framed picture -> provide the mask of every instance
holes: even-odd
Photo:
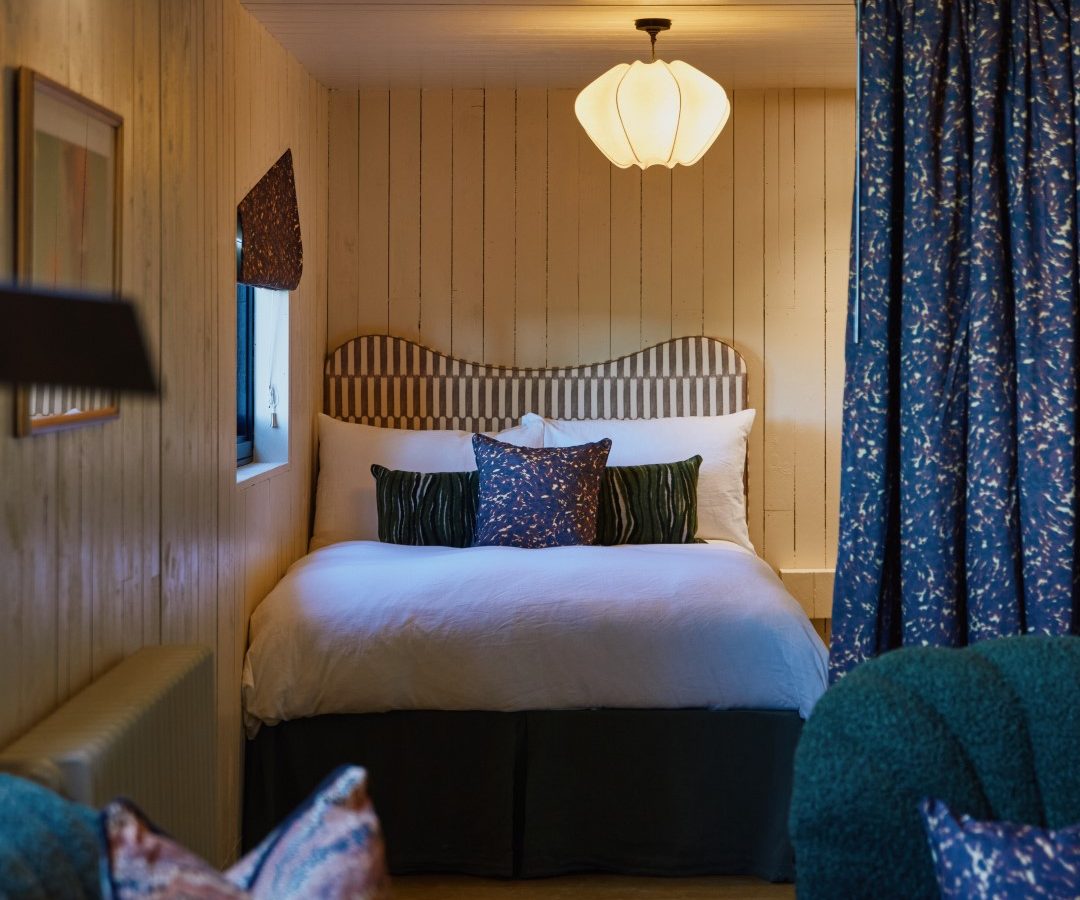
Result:
[[[18,120],[16,274],[21,284],[48,289],[68,289],[119,296],[121,285],[122,136],[123,118],[24,66],[18,72]],[[47,385],[20,385],[15,395],[16,435],[27,436],[103,422],[119,416],[118,397],[111,391]]]

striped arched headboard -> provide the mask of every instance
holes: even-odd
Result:
[[[497,431],[514,425],[527,411],[563,419],[626,418],[726,414],[747,408],[746,363],[733,347],[716,339],[701,337],[677,338],[612,361],[564,368],[519,368],[483,365],[455,359],[401,338],[382,335],[363,335],[344,343],[327,358],[324,380],[324,412],[345,421],[395,428]]]

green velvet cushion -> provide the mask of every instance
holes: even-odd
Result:
[[[597,544],[694,543],[697,527],[697,483],[702,457],[697,455],[685,461],[671,463],[613,467],[605,468],[601,482],[597,528]]]
[[[1080,767],[1076,762],[1080,739],[1080,639],[1025,636],[983,642],[967,649],[910,648],[894,651],[861,665],[828,690],[805,725],[796,755],[790,823],[800,898],[936,898],[939,892],[917,803],[926,796],[941,800],[959,815],[1059,829],[1080,822]]]
[[[98,858],[98,817],[94,810],[69,802],[51,791],[34,783],[6,774],[0,774],[0,896],[32,900],[100,898]]]
[[[379,539],[384,543],[467,547],[471,545],[475,529],[478,481],[476,472],[420,473],[394,470],[375,464],[370,468],[376,482]]]

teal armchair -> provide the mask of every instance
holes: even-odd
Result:
[[[101,896],[98,869],[98,816],[95,810],[68,801],[36,783],[7,774],[0,774],[0,897],[22,900],[92,900]]]
[[[1024,636],[983,642],[964,649],[908,648],[893,651],[858,667],[826,692],[806,723],[796,752],[793,796],[789,824],[796,860],[797,895],[805,900],[938,898],[932,861],[917,804],[926,795],[945,801],[954,811],[980,818],[1058,828],[1080,823],[1080,638]]]

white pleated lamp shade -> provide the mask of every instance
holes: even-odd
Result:
[[[730,114],[730,104],[723,88],[702,72],[681,61],[666,62],[658,60],[651,63],[620,64],[606,72],[581,91],[575,102],[575,113],[586,133],[613,164],[621,168],[636,165],[643,169],[653,165],[693,165],[704,155],[724,127]]]

